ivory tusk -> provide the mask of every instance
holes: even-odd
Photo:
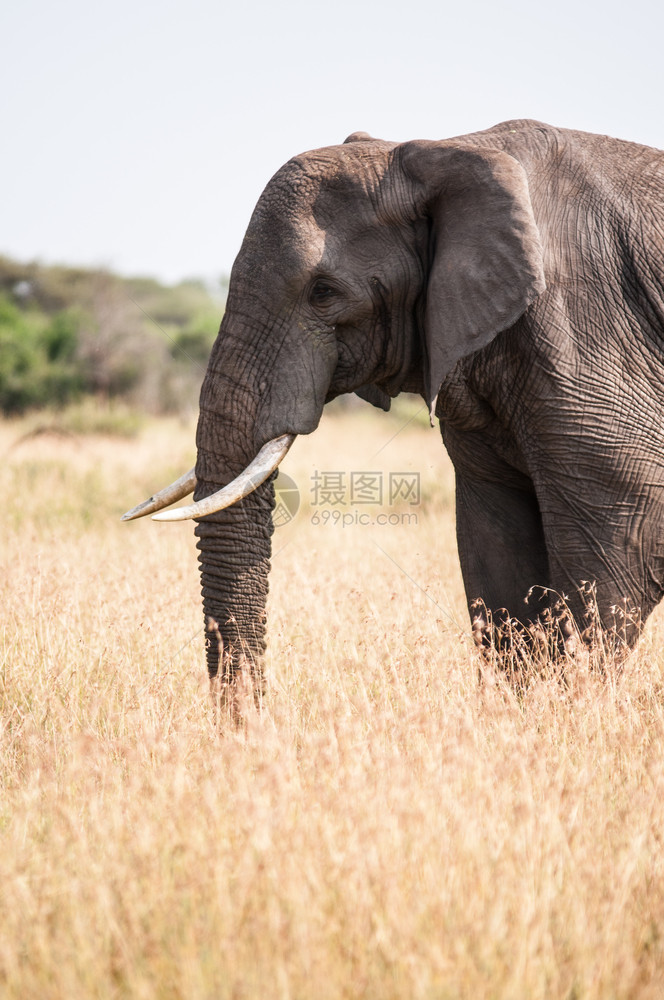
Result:
[[[191,505],[153,515],[153,520],[173,521],[197,518],[225,509],[245,497],[265,481],[281,462],[295,439],[294,434],[285,434],[266,443],[246,469],[229,484],[213,494]]]
[[[124,522],[153,513],[162,509],[189,495],[195,489],[196,483],[195,469],[193,468],[173,483],[152,496],[147,500],[128,511],[121,517]]]

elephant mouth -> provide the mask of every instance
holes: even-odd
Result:
[[[267,479],[277,468],[285,456],[297,436],[293,434],[284,434],[267,442],[248,466],[229,484],[207,497],[187,506],[171,510],[163,509],[192,493],[196,486],[196,476],[193,468],[171,484],[124,514],[122,520],[127,521],[153,513],[153,520],[178,521],[203,517],[231,506],[251,493]]]

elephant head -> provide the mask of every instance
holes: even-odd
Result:
[[[194,505],[156,515],[161,518],[196,517],[208,645],[208,672],[231,679],[242,656],[256,666],[263,651],[274,494],[271,476],[295,436],[316,430],[326,401],[353,391],[384,408],[402,389],[421,393],[433,410],[441,384],[461,358],[481,348],[516,321],[544,287],[541,247],[524,171],[515,158],[498,148],[477,149],[460,141],[389,143],[355,132],[343,144],[299,155],[279,170],[260,197],[232,271],[227,306],[201,390],[196,470],[124,516],[130,518],[157,510],[196,488]]]

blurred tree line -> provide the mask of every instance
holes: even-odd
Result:
[[[7,415],[41,407],[60,407],[86,396],[122,401],[154,413],[181,411],[197,406],[198,394],[208,357],[219,326],[225,295],[222,281],[215,290],[194,279],[170,287],[150,278],[124,278],[107,271],[16,262],[0,255],[0,411]]]

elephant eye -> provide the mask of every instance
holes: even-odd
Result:
[[[312,305],[316,306],[326,304],[333,298],[336,293],[336,289],[330,282],[323,279],[317,279],[313,284],[310,290],[309,299]]]

